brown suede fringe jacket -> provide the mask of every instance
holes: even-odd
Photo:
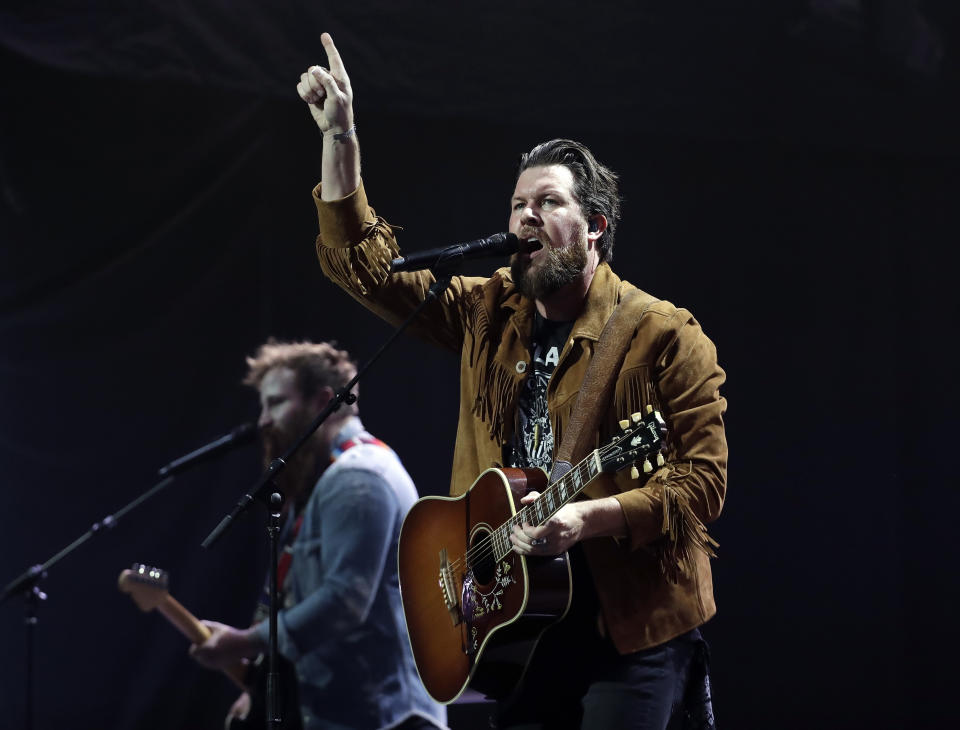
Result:
[[[603,624],[620,654],[655,646],[704,623],[716,612],[709,561],[714,544],[703,526],[719,516],[725,495],[727,452],[723,421],[726,402],[718,393],[725,375],[717,363],[715,347],[689,312],[656,299],[640,319],[616,382],[613,401],[597,436],[597,447],[618,430],[617,422],[649,404],[661,411],[668,425],[667,463],[644,481],[632,481],[627,472],[601,476],[584,491],[591,498],[614,496],[621,504],[630,531],[626,539],[596,538],[582,542],[601,605]],[[518,294],[507,269],[499,269],[490,278],[456,277],[439,302],[426,308],[415,331],[421,337],[461,354],[460,410],[450,495],[464,494],[484,469],[503,464],[503,446],[513,434],[517,397],[531,359],[529,344],[534,314],[534,303]],[[434,279],[430,272],[389,274],[391,260],[399,255],[393,229],[369,207],[362,183],[352,195],[334,202],[320,201],[319,186],[313,191],[319,218],[317,252],[324,274],[369,309],[395,326],[402,322],[426,294]],[[635,287],[617,277],[606,263],[600,265],[593,278],[584,310],[576,321],[547,388],[548,407],[556,445],[560,442],[602,328],[624,294]]]

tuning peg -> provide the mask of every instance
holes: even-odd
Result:
[[[631,415],[632,422],[636,423],[640,423],[642,419],[642,414],[638,412],[636,412]]]
[[[619,421],[619,425],[623,430],[627,430],[628,429],[630,425],[630,421],[628,419],[624,419]]]
[[[653,412],[653,406],[648,404],[647,406],[646,404],[645,411],[648,415],[649,414]]]
[[[649,460],[645,458],[643,464],[643,471],[648,474],[652,472],[653,468]]]
[[[631,479],[635,480],[639,478],[639,471],[635,465],[631,467],[630,474]]]
[[[657,452],[656,459],[657,466],[662,466],[665,464],[665,460],[663,455],[662,452]]]

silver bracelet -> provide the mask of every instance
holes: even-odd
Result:
[[[347,138],[354,135],[356,131],[356,125],[354,124],[347,130],[341,133],[334,133],[331,137],[336,141],[343,141]]]

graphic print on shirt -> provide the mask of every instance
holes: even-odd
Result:
[[[549,473],[552,466],[554,439],[548,411],[547,388],[550,377],[558,362],[563,345],[572,326],[571,322],[551,322],[537,316],[534,330],[533,353],[533,362],[518,398],[516,431],[512,440],[510,461],[512,466],[523,468],[541,467]]]

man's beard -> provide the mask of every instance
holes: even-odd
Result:
[[[319,456],[314,440],[310,439],[287,461],[283,470],[277,479],[277,485],[284,493],[285,497],[299,508],[306,501],[318,476],[318,462]],[[284,454],[306,430],[313,419],[306,413],[285,429],[275,426],[262,430],[263,458],[265,468],[276,458]]]
[[[521,293],[530,299],[539,300],[552,294],[581,277],[587,264],[587,253],[585,247],[578,242],[557,250],[544,241],[538,269],[531,271],[532,262],[523,260],[520,254],[515,254],[511,261],[511,272],[513,280]]]

